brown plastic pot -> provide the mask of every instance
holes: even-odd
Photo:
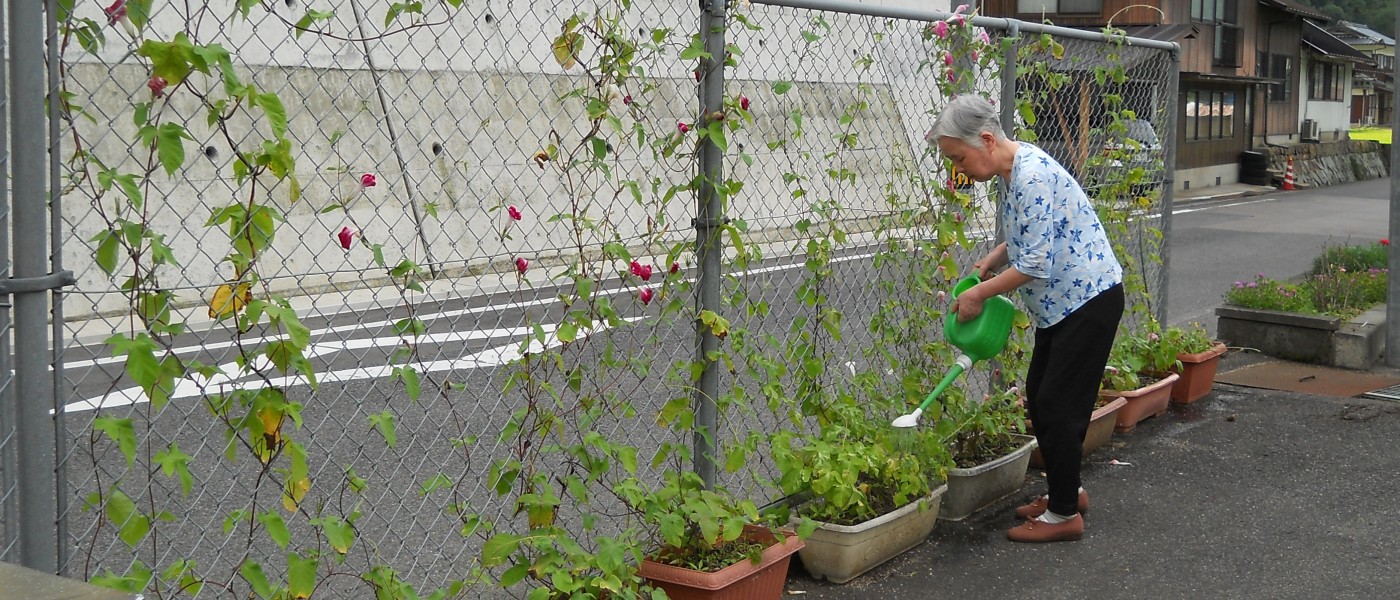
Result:
[[[780,544],[771,530],[757,526],[745,526],[743,539],[768,544],[758,564],[744,560],[714,572],[703,572],[665,564],[646,559],[639,565],[639,574],[653,586],[662,589],[673,600],[781,600],[791,556],[805,545],[794,533],[784,532],[785,538]]]
[[[1117,411],[1115,433],[1125,433],[1133,430],[1139,422],[1145,419],[1165,413],[1171,399],[1171,389],[1179,378],[1177,373],[1168,373],[1160,380],[1135,390],[1100,390],[1100,396],[1114,395],[1123,397],[1128,403]]]
[[[1212,389],[1220,358],[1226,352],[1226,345],[1217,341],[1210,350],[1192,354],[1180,354],[1177,358],[1182,363],[1179,371],[1180,379],[1172,386],[1171,401],[1183,404],[1190,404],[1209,394]]]

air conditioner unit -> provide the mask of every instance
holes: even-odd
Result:
[[[1302,124],[1301,137],[1302,141],[1308,141],[1315,142],[1320,141],[1319,125],[1317,121],[1312,119],[1305,119]]]

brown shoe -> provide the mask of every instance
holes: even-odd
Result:
[[[1048,510],[1048,496],[1043,495],[1036,498],[1033,502],[1019,507],[1014,511],[1019,518],[1030,519],[1040,516]],[[1088,507],[1088,497],[1086,492],[1082,491],[1078,494],[1077,505],[1077,511],[1082,514],[1087,513]]]
[[[1012,542],[1033,543],[1038,543],[1081,540],[1084,532],[1084,522],[1081,515],[1076,514],[1072,519],[1061,523],[1053,524],[1035,519],[1028,520],[1019,526],[1008,530],[1007,536]]]

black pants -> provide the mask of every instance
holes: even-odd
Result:
[[[1046,468],[1050,511],[1060,515],[1076,515],[1083,443],[1107,360],[1124,308],[1124,294],[1121,284],[1104,291],[1052,327],[1036,329],[1033,351],[1026,382],[1027,408]]]

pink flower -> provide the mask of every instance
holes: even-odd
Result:
[[[362,188],[367,188],[376,186],[377,182],[376,180],[376,176],[370,173],[366,173],[361,175],[360,179],[360,183]]]
[[[956,82],[956,73],[952,68],[948,68],[946,72],[946,76],[949,82]]]
[[[943,21],[939,21],[933,25],[933,33],[940,38],[946,38],[948,35],[948,27],[947,23]]]
[[[680,266],[678,262],[673,262],[670,267],[669,272],[671,274],[676,274],[680,270]]]
[[[517,257],[515,261],[515,266],[517,270],[518,274],[522,275],[526,273],[526,272],[529,267],[529,261],[523,257]]]
[[[1150,342],[1155,342],[1159,340],[1160,339],[1157,333],[1149,333],[1147,337]]]
[[[107,16],[109,20],[109,25],[115,25],[120,21],[127,18],[127,13],[126,0],[115,0],[111,5],[104,9],[104,12]]]
[[[985,30],[979,31],[978,39],[984,44],[990,44],[991,42],[990,38],[988,34]]]
[[[741,95],[739,99],[739,104],[741,109],[746,111],[749,110],[750,104],[750,100],[745,95]]]
[[[975,62],[979,59],[979,55],[978,51],[974,50],[972,50],[970,55],[971,59]]]
[[[938,291],[936,296],[937,300],[941,302],[945,300],[947,295],[945,291],[939,290],[941,291]]]
[[[164,92],[169,82],[165,78],[158,76],[153,76],[148,80],[147,85],[155,98],[160,98],[164,97]]]
[[[959,15],[965,12],[969,8],[969,4],[962,4],[957,6],[954,11],[953,15]]]
[[[687,123],[683,122],[679,122],[677,126],[680,133],[684,134],[690,132],[690,127]]]
[[[343,249],[349,250],[355,236],[355,231],[348,227],[344,227],[338,232],[337,237]]]
[[[945,65],[951,66],[954,61],[953,57],[950,52],[944,54],[944,61]]]
[[[648,287],[649,288],[644,288],[639,291],[639,298],[644,305],[648,305],[653,298],[654,297],[654,293],[653,289]]]
[[[507,212],[510,218],[515,221],[520,221],[523,217],[522,213],[517,207],[513,205],[509,205],[507,208]]]

